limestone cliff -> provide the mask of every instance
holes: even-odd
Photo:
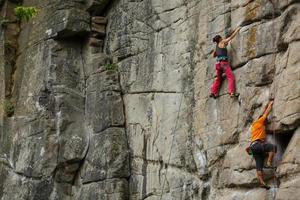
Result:
[[[0,117],[0,200],[151,200],[192,199],[207,200],[297,200],[300,195],[300,127],[300,1],[294,0],[260,0],[84,0],[0,0],[2,21],[0,39],[0,99],[2,103]],[[266,178],[272,189],[268,191],[258,187],[254,162],[244,150],[249,143],[251,122],[261,113],[270,96],[275,96],[274,108],[268,121],[269,139],[278,145],[276,179],[272,170],[266,170]],[[218,100],[209,98],[209,89],[215,76],[214,58],[210,57],[214,46],[212,39],[215,34],[228,35],[237,25],[242,25],[241,31],[229,46],[231,61],[236,78],[237,89],[240,94],[239,99],[232,99],[227,94],[227,80],[223,85]],[[38,8],[38,16],[28,21],[16,22],[13,9],[20,4]],[[3,25],[3,20],[14,21]]]

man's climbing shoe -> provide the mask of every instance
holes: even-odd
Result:
[[[239,93],[230,93],[230,95],[229,93],[230,97],[235,98],[239,97]]]
[[[271,188],[271,187],[265,184],[260,184],[260,187],[265,189],[268,190]]]
[[[208,96],[215,99],[219,97],[218,96],[212,93]]]

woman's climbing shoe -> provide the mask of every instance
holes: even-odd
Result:
[[[239,93],[230,93],[230,95],[229,93],[230,97],[235,98],[239,97]]]
[[[260,187],[262,188],[266,188],[264,189],[269,190],[270,188],[271,187],[265,184],[262,184],[261,182]]]
[[[218,96],[212,93],[208,96],[215,99],[218,97]]]
[[[274,165],[273,167],[271,163],[267,163],[264,167],[264,168],[271,169],[276,169],[276,167]]]

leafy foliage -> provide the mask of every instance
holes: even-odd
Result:
[[[15,41],[14,43],[12,40],[6,40],[4,43],[4,48],[7,49],[17,49],[17,45]]]
[[[15,108],[11,101],[7,100],[4,100],[3,102],[3,106],[4,112],[5,112],[7,116],[12,116],[14,114]]]
[[[0,24],[1,26],[6,27],[8,23],[9,23],[11,22],[7,19],[2,17],[0,17]]]
[[[114,63],[110,64],[108,64],[105,66],[106,70],[114,70],[114,71],[118,70],[118,65]]]
[[[34,7],[27,7],[19,6],[14,9],[14,12],[16,16],[19,20],[24,20],[28,21],[32,18],[36,16],[38,14],[38,10]]]

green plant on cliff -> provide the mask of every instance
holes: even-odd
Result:
[[[111,63],[113,64],[106,64],[105,67],[106,70],[110,70],[117,71],[118,69],[118,65],[115,63]]]
[[[0,25],[5,27],[6,26],[10,23],[10,20],[6,19],[7,18],[0,17]]]
[[[11,101],[9,100],[4,100],[2,104],[3,108],[4,111],[7,116],[12,116],[14,114],[15,108]]]
[[[29,21],[31,18],[35,17],[38,13],[38,12],[37,8],[33,7],[29,7],[19,6],[14,9],[14,13],[18,19],[18,20],[22,21],[23,20]]]
[[[4,49],[7,51],[12,50],[16,50],[18,48],[17,45],[16,41],[8,40],[7,39],[4,43]]]

